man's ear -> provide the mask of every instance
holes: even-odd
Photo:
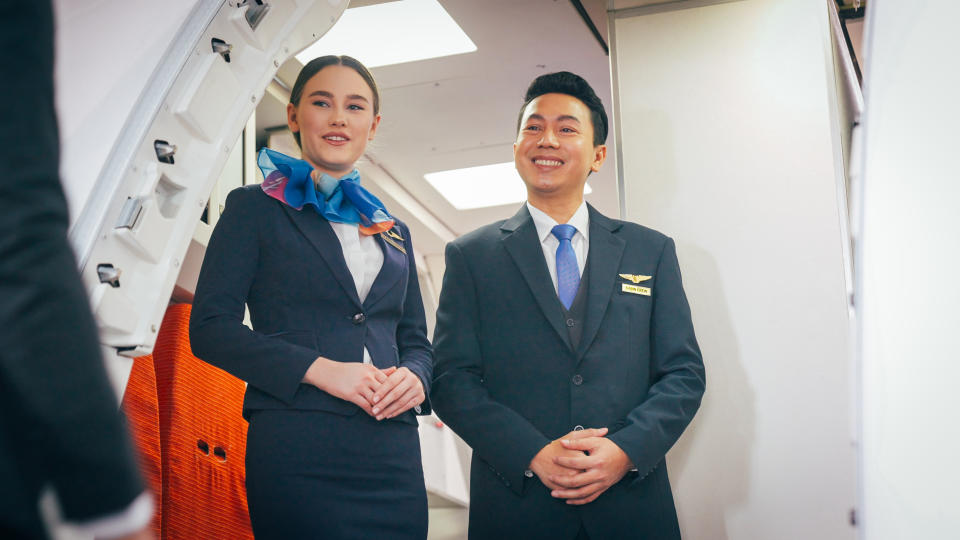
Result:
[[[607,152],[607,148],[605,144],[595,146],[594,151],[595,152],[593,161],[591,164],[591,172],[599,172],[600,169],[606,158]]]

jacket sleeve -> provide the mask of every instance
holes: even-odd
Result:
[[[0,180],[0,397],[0,494],[28,497],[37,483],[52,484],[66,520],[84,521],[122,512],[143,490],[117,399],[104,368],[96,327],[67,237],[68,209],[58,178],[58,140],[53,91],[53,12],[49,1],[6,4],[0,22],[0,70],[17,75],[0,78],[0,161],[9,165]],[[19,500],[4,511],[26,510],[36,512],[36,500]]]
[[[198,280],[190,322],[190,338],[193,354],[207,362],[228,372],[287,404],[292,403],[306,370],[319,355],[316,351],[253,331],[243,324],[246,301],[257,272],[265,211],[269,210],[259,192],[246,188],[237,188],[228,195],[224,211],[217,224],[209,242]]]
[[[644,401],[628,413],[624,427],[608,437],[627,453],[639,473],[638,482],[658,465],[692,419],[699,407],[705,388],[705,372],[701,354],[694,332],[689,305],[683,290],[680,271],[673,240],[668,238],[665,243],[657,269],[650,333],[651,338],[651,386]]]
[[[409,275],[404,299],[403,314],[397,328],[396,337],[399,352],[400,366],[406,367],[421,379],[426,399],[419,406],[418,414],[426,415],[431,413],[430,395],[433,367],[432,348],[428,339],[425,316],[412,243],[411,236],[406,226],[402,224],[405,240],[406,255],[409,267]]]
[[[472,447],[477,456],[487,463],[504,484],[519,494],[524,486],[524,473],[533,457],[551,441],[536,429],[529,421],[512,409],[493,399],[484,386],[484,372],[479,335],[479,316],[477,296],[469,265],[456,243],[449,243],[446,249],[446,268],[439,303],[435,336],[435,352],[436,362],[432,398],[434,409],[451,428]]]

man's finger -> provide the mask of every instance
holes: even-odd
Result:
[[[570,440],[574,440],[593,437],[602,437],[606,435],[609,428],[603,427],[601,428],[591,428],[572,431],[563,437],[561,439]]]
[[[590,469],[596,466],[598,460],[593,457],[583,455],[578,457],[562,456],[558,456],[553,459],[554,463],[560,466],[572,469],[583,470]]]
[[[568,477],[583,473],[583,469],[577,468],[569,468],[558,466],[551,474],[558,477]]]
[[[578,499],[570,499],[566,500],[566,504],[573,505],[583,505],[591,502],[598,498],[601,494],[605,492],[605,489],[597,492],[593,494],[586,498]]]
[[[577,489],[585,487],[601,480],[602,476],[592,471],[588,471],[569,476],[561,475],[550,475],[549,480],[563,488],[570,489]]]
[[[599,482],[595,482],[573,489],[552,490],[551,495],[556,498],[569,499],[582,499],[587,498],[596,493],[605,490],[606,486]]]
[[[587,437],[589,438],[571,439],[561,439],[561,445],[566,449],[584,451],[589,451],[595,449],[598,445],[600,443],[601,437]]]

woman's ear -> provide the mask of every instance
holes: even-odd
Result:
[[[374,138],[381,119],[381,115],[377,114],[374,118],[371,127],[368,137],[368,141],[372,141]]]
[[[294,133],[299,132],[299,127],[297,119],[297,113],[296,106],[292,103],[288,103],[286,107],[288,128]]]

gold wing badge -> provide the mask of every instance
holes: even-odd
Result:
[[[650,280],[653,276],[645,275],[621,274],[619,274],[619,278],[620,277],[626,280],[630,281],[635,284],[645,281]]]
[[[645,281],[650,280],[653,276],[645,275],[623,274],[618,275],[625,280],[632,282],[634,284],[622,283],[621,287],[622,292],[640,295],[649,296],[651,295],[651,289],[648,287],[642,287],[635,284]]]
[[[390,245],[404,254],[406,254],[406,250],[403,246],[404,239],[397,233],[393,229],[380,233],[380,235],[385,242]]]

